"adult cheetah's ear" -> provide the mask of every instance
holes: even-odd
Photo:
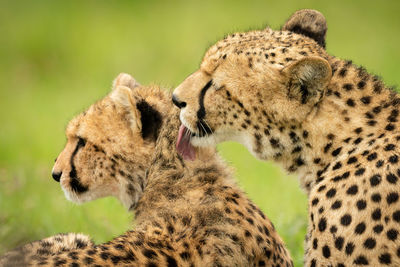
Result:
[[[123,86],[133,89],[141,85],[130,75],[125,73],[121,73],[114,79],[112,87],[113,90],[117,88],[119,86]]]
[[[314,40],[321,46],[324,48],[326,47],[325,38],[327,29],[327,25],[325,17],[319,12],[315,10],[309,9],[303,9],[295,12],[287,21],[282,28],[282,30],[289,31],[299,34],[304,35]]]
[[[282,70],[284,78],[287,83],[288,93],[288,97],[291,99],[295,99],[304,104],[316,105],[322,97],[325,89],[331,79],[332,73],[331,67],[325,59],[318,57],[305,57],[293,63]]]

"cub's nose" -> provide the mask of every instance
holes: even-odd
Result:
[[[177,96],[173,94],[172,97],[172,102],[179,108],[184,108],[186,106],[186,102],[180,101],[177,97]]]
[[[52,172],[52,176],[55,181],[58,182],[59,182],[62,175],[62,172]]]

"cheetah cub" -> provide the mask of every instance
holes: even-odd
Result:
[[[188,159],[194,146],[214,145],[225,140],[233,140],[244,144],[255,157],[264,160],[273,160],[281,164],[289,173],[297,173],[309,199],[309,222],[306,240],[305,266],[400,266],[400,169],[399,156],[400,124],[399,119],[400,97],[394,90],[387,88],[381,80],[351,62],[329,55],[325,50],[326,21],[322,14],[313,10],[302,10],[295,13],[279,31],[269,29],[233,34],[218,42],[207,51],[199,69],[175,89],[173,96],[174,103],[181,108],[180,120],[191,135],[191,143],[181,141],[181,154]]]
[[[187,138],[186,132],[179,128],[179,111],[169,101],[170,95],[155,86],[139,86],[131,76],[123,74],[118,77],[111,93],[71,121],[67,128],[67,145],[58,158],[53,170],[53,177],[60,182],[68,198],[74,201],[82,202],[109,195],[115,196],[131,210],[135,213],[136,228],[106,243],[98,245],[89,244],[83,247],[55,253],[36,250],[36,254],[21,255],[17,266],[76,266],[80,265],[101,266],[293,266],[289,253],[271,223],[237,186],[229,169],[216,153],[215,149],[199,149],[194,152],[197,159],[193,161],[185,161],[176,153],[176,137],[183,139]],[[12,266],[12,261],[3,265]]]

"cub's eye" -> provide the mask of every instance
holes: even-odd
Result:
[[[80,137],[78,137],[78,146],[83,147],[85,146],[86,142],[86,140],[84,138]]]

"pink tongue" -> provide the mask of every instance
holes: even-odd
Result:
[[[179,129],[178,137],[177,141],[176,148],[178,152],[183,158],[185,160],[195,160],[196,156],[195,148],[190,144],[190,131],[183,125],[181,125]]]

